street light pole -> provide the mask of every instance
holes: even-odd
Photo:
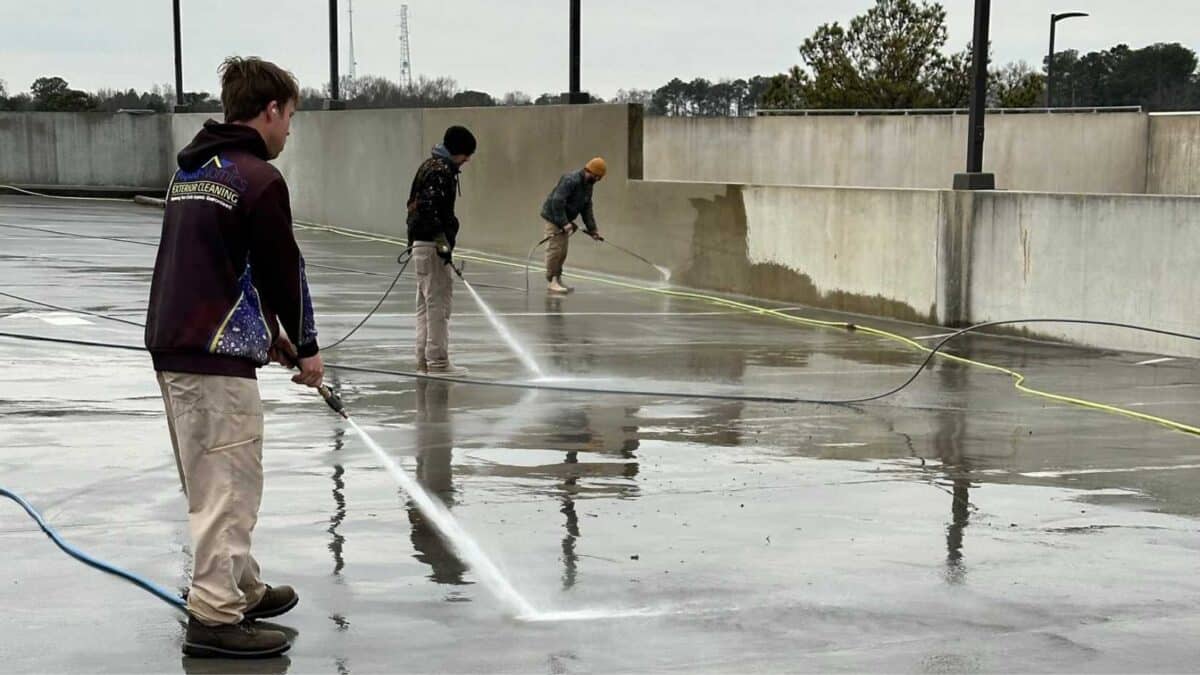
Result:
[[[185,103],[182,79],[182,60],[180,0],[173,0],[173,18],[174,52],[176,102],[173,108],[174,112],[187,112],[188,108]]]
[[[329,98],[325,99],[323,106],[324,110],[340,110],[345,108],[345,103],[340,99],[338,63],[339,58],[338,43],[338,5],[337,0],[329,0],[328,6],[329,14],[328,24],[329,34],[329,67],[330,75]]]
[[[969,105],[967,161],[967,172],[954,174],[953,186],[955,190],[995,190],[995,174],[983,173],[983,157],[985,130],[985,120],[988,68],[988,57],[990,17],[990,0],[975,0],[975,10],[973,39],[972,74],[973,82]]]
[[[590,95],[581,89],[580,67],[581,35],[581,0],[569,0],[569,90],[561,97],[564,102],[571,104],[590,103]]]
[[[1069,12],[1065,13],[1051,13],[1049,44],[1049,48],[1047,60],[1046,106],[1048,108],[1052,107],[1053,73],[1053,61],[1055,49],[1056,23],[1061,20],[1078,17],[1086,17],[1090,15],[1082,12]]]

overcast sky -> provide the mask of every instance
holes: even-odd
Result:
[[[583,89],[607,98],[620,88],[655,88],[673,77],[723,79],[781,72],[799,61],[797,47],[820,23],[847,20],[875,3],[870,0],[583,0]],[[94,90],[101,87],[144,89],[173,82],[171,0],[0,0],[0,75],[11,92],[27,90],[33,79],[45,75],[61,75],[75,88]],[[416,75],[453,77],[460,86],[499,95],[515,89],[531,94],[566,90],[568,0],[408,0],[413,70]],[[327,4],[326,0],[182,0],[185,90],[218,91],[215,67],[227,54],[260,55],[293,70],[303,85],[321,87],[328,77]],[[1178,42],[1200,51],[1200,0],[995,0],[992,4],[992,43],[996,62],[1025,61],[1039,67],[1047,47],[1049,12],[1086,11],[1093,16],[1059,23],[1058,49],[1100,50],[1121,42],[1137,47],[1156,42]],[[356,73],[399,77],[399,0],[353,0]],[[958,50],[970,39],[974,0],[945,0],[952,49]],[[348,72],[346,0],[341,0],[341,72]]]

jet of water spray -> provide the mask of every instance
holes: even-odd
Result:
[[[424,517],[430,521],[468,567],[478,575],[482,583],[517,617],[541,616],[539,612],[518,592],[474,540],[461,526],[442,503],[432,498],[418,482],[414,479],[357,424],[354,419],[347,417],[349,423],[399,485],[415,503]]]
[[[537,378],[544,378],[545,374],[533,357],[518,341],[512,334],[507,327],[495,314],[487,303],[483,300],[470,283],[463,279],[464,284],[478,305],[492,325],[528,370]]]

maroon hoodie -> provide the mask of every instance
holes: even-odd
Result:
[[[268,350],[280,333],[280,323],[302,358],[317,354],[319,347],[303,259],[293,235],[288,189],[282,176],[269,162],[265,141],[255,129],[244,125],[222,124],[209,120],[189,145],[178,154],[178,168],[168,189],[162,231],[151,287],[145,337],[156,370],[254,378],[256,368],[268,363]]]

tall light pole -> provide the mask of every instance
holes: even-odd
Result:
[[[1047,60],[1046,106],[1048,108],[1052,107],[1053,75],[1053,61],[1055,50],[1056,23],[1062,20],[1072,18],[1089,16],[1089,13],[1077,12],[1069,12],[1065,13],[1051,13],[1049,44],[1049,50]]]
[[[983,172],[983,157],[985,130],[985,115],[988,72],[988,55],[990,19],[990,0],[975,0],[972,66],[972,87],[969,105],[967,161],[967,169],[965,173],[954,174],[953,184],[954,190],[995,190],[995,175]]]
[[[580,103],[588,103],[590,99],[589,95],[581,90],[580,73],[581,27],[581,0],[569,0],[569,90],[565,97],[565,102],[573,104]]]
[[[181,20],[180,11],[180,0],[173,0],[173,7],[174,64],[175,70],[175,89],[176,99],[173,112],[187,112],[188,108],[185,102],[182,78]]]
[[[329,67],[330,75],[329,98],[325,99],[322,107],[326,110],[341,110],[345,108],[345,103],[340,99],[339,90],[339,83],[338,62],[339,58],[338,45],[338,5],[337,0],[329,0],[329,16],[328,20],[329,36]]]

